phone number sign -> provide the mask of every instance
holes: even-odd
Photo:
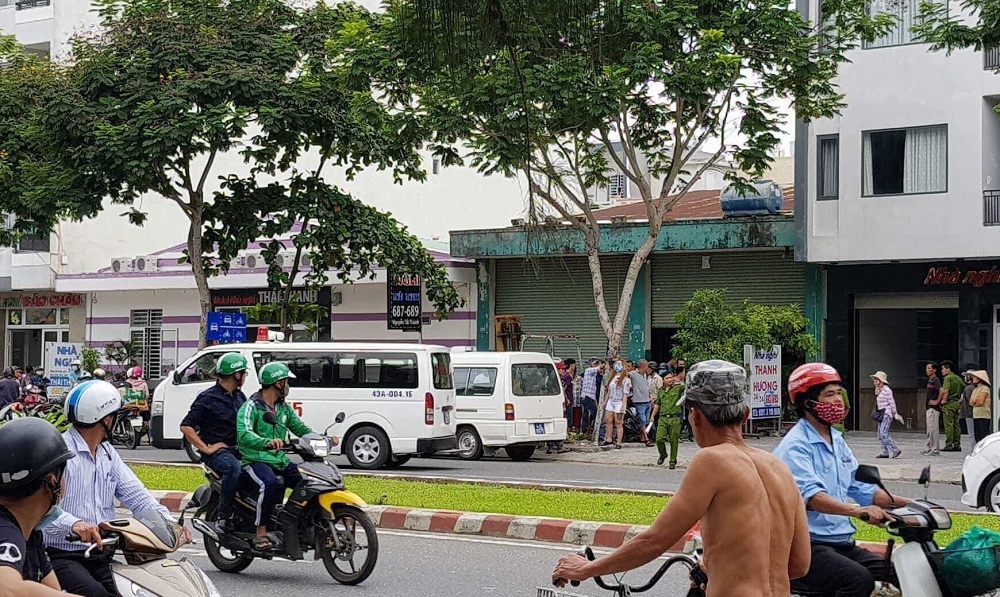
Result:
[[[390,274],[387,286],[388,293],[387,300],[387,326],[389,330],[418,331],[422,330],[422,303],[423,291],[422,282],[419,276],[400,274]]]

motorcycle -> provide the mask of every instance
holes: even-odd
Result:
[[[215,525],[222,479],[205,465],[204,472],[209,483],[199,488],[186,508],[196,510],[191,524],[204,535],[207,557],[221,572],[238,573],[244,570],[257,558],[268,560],[278,557],[300,561],[312,550],[314,560],[321,559],[327,571],[334,580],[345,585],[356,585],[367,579],[374,570],[378,555],[378,539],[375,525],[361,508],[365,503],[360,497],[346,490],[343,476],[336,466],[324,460],[332,451],[333,444],[325,434],[308,434],[284,445],[284,451],[300,456],[304,462],[298,466],[303,479],[286,503],[277,505],[267,526],[276,548],[266,550],[256,549],[253,544],[256,495],[247,495],[242,490],[237,493],[232,532],[219,533]],[[278,422],[273,413],[265,413],[264,421],[274,426]],[[342,423],[346,415],[339,413],[334,424]],[[358,564],[355,559],[359,554],[363,557]]]
[[[148,431],[148,425],[142,415],[141,406],[129,404],[122,407],[116,414],[112,429],[111,443],[121,445],[131,449],[136,449],[140,443],[141,439]]]
[[[99,524],[105,550],[119,551],[125,562],[114,559],[111,564],[117,589],[121,597],[222,597],[208,576],[186,558],[170,559],[168,555],[176,552],[182,545],[183,516],[179,524],[172,523],[155,510],[135,513],[135,518],[116,519]],[[85,552],[85,558],[92,558],[99,547],[92,544]],[[67,541],[79,541],[80,537],[74,534],[67,537]]]
[[[886,559],[888,563],[885,576],[875,580],[881,583],[881,593],[886,594],[893,593],[888,586],[897,587],[904,597],[949,597],[955,594],[942,573],[942,563],[949,552],[941,549],[933,538],[936,532],[950,529],[952,522],[946,509],[928,500],[927,496],[930,480],[930,465],[923,469],[918,482],[925,487],[925,497],[890,511],[886,528],[890,534],[903,540],[904,544],[895,550],[895,539],[890,538],[887,544]],[[601,577],[593,578],[598,586],[620,597],[647,592],[675,565],[680,565],[687,569],[690,586],[687,597],[705,597],[705,593],[700,587],[708,583],[707,576],[700,566],[702,553],[700,536],[689,534],[685,553],[673,555],[666,560],[647,583],[634,587],[624,583],[610,583]],[[877,467],[861,465],[854,476],[858,481],[876,485],[891,496],[883,484]],[[557,589],[540,587],[536,592],[537,597],[580,597],[574,594]],[[827,593],[797,589],[793,580],[792,597],[821,597]],[[596,556],[588,546],[581,555],[593,560]],[[578,586],[579,582],[573,581],[572,586]]]

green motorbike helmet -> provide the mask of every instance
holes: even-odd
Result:
[[[218,360],[216,366],[216,374],[222,376],[231,376],[237,373],[248,369],[248,363],[245,357],[241,354],[237,352],[230,352],[221,356]]]
[[[262,387],[267,387],[273,385],[282,380],[287,379],[295,379],[296,377],[283,362],[271,362],[262,367],[259,374],[259,382]]]

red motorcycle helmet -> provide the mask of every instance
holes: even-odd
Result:
[[[825,363],[807,363],[795,369],[789,377],[788,386],[789,397],[792,403],[796,403],[798,397],[813,387],[843,382],[841,377],[835,368]]]

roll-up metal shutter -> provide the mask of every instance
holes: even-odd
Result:
[[[590,271],[586,257],[515,259],[498,259],[495,267],[494,311],[496,315],[522,315],[522,328],[525,333],[572,334],[579,336],[584,359],[604,355],[607,348],[607,341],[599,320],[594,302]],[[602,270],[607,308],[611,319],[615,316],[630,257],[626,256],[608,256],[602,258]],[[575,347],[556,344],[557,356],[575,358]],[[541,350],[541,343],[526,347],[535,350]]]
[[[727,288],[729,301],[736,303],[746,299],[764,305],[805,305],[805,263],[797,262],[783,251],[744,251],[739,252],[665,255],[654,255],[651,264],[651,315],[652,327],[675,327],[674,316],[697,290],[708,288]],[[709,257],[708,268],[703,268],[703,257]]]

